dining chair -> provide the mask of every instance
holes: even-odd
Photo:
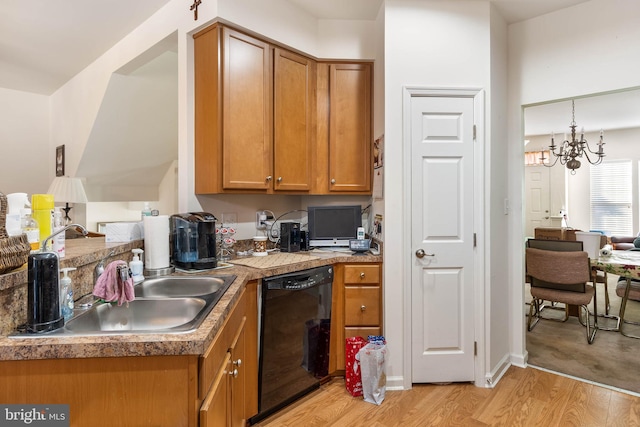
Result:
[[[627,314],[627,305],[629,300],[636,301],[640,301],[640,280],[630,279],[629,290],[627,296],[625,293],[627,286],[627,279],[624,277],[620,277],[616,287],[616,293],[621,299],[619,331],[623,336],[640,339],[640,336],[627,331],[627,325],[633,325],[640,326],[640,322],[624,319]]]
[[[613,322],[609,321],[606,327],[600,326],[598,329],[610,331],[618,331],[620,320],[619,316],[610,314],[610,300],[608,284],[608,275],[606,271],[596,270],[595,283],[603,285],[604,301],[604,314],[597,315],[602,318],[612,319]],[[527,247],[531,247],[539,249],[558,251],[583,251],[583,241],[554,240],[534,239],[527,239]],[[606,244],[606,236],[603,235],[601,241],[602,245]],[[551,307],[541,306],[540,309],[549,308],[556,308],[552,303]],[[614,326],[610,326],[612,322]]]
[[[597,300],[594,285],[588,285],[593,280],[588,254],[583,251],[571,251],[567,252],[547,250],[528,247],[526,251],[526,271],[530,279],[530,291],[533,298],[533,302],[530,307],[527,329],[530,331],[536,326],[540,319],[544,319],[536,308],[542,301],[553,301],[565,304],[565,308],[572,304],[579,307],[578,317],[586,328],[587,343],[592,344],[598,329]],[[588,305],[593,301],[593,316],[590,316]],[[584,314],[585,322],[580,319]],[[592,324],[589,317],[593,317],[593,324]]]
[[[526,241],[526,247],[537,248],[537,249],[557,251],[583,251],[583,242],[579,241],[538,239],[531,238]],[[564,311],[564,318],[558,320],[563,322],[569,319],[569,313],[568,306],[558,307],[554,301],[550,301],[550,305],[546,305],[543,301],[538,301],[535,306],[536,314],[546,309],[560,310]],[[527,275],[526,283],[530,283],[530,280]],[[549,319],[550,320],[557,320],[555,319]]]

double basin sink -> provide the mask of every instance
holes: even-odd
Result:
[[[134,286],[135,299],[127,304],[117,305],[117,303],[98,303],[65,323],[63,328],[44,334],[33,334],[27,336],[39,336],[43,337],[64,335],[69,336],[138,334],[153,333],[186,333],[197,329],[235,279],[235,275],[218,275],[214,276],[170,276],[148,279]]]

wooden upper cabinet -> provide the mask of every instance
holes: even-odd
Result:
[[[262,190],[270,187],[272,177],[271,142],[272,128],[271,105],[271,66],[270,45],[257,39],[227,28],[223,28],[223,141],[222,147],[223,155],[223,189],[251,189]]]
[[[194,127],[195,137],[194,158],[195,180],[195,192],[199,194],[218,193],[222,188],[222,170],[218,164],[222,154],[221,91],[221,81],[219,71],[221,27],[214,25],[194,35],[194,112],[195,120]]]
[[[252,193],[327,194],[334,193],[371,194],[372,161],[371,146],[371,97],[372,63],[337,63],[319,62],[219,24],[215,24],[194,35],[195,137],[195,194],[236,193]]]
[[[365,63],[356,64],[330,64],[329,69],[329,155],[328,164],[329,192],[371,192],[371,172],[372,168],[371,135],[371,64]]]
[[[265,190],[271,187],[272,153],[272,73],[271,48],[269,44],[231,29],[216,24],[194,35],[195,135],[195,193],[200,194],[209,194],[227,191],[238,192],[245,190]]]
[[[315,61],[310,59],[276,47],[274,53],[274,166],[274,190],[306,192],[310,190],[311,184],[311,155],[313,132],[313,126],[315,74]]]

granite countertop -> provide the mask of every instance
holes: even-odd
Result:
[[[100,336],[17,338],[4,336],[0,337],[0,360],[14,360],[66,358],[113,357],[163,355],[200,355],[204,353],[222,326],[228,314],[235,304],[247,282],[266,277],[337,263],[382,262],[382,256],[376,255],[355,256],[338,252],[317,252],[300,252],[293,254],[280,253],[278,263],[264,267],[253,267],[245,265],[237,265],[219,270],[213,274],[236,275],[236,279],[202,323],[197,330],[188,333],[168,334],[131,334],[115,336]],[[77,265],[84,264],[87,259],[96,260],[109,253],[111,247],[105,248],[106,243],[96,243],[90,254],[78,254],[79,257],[86,257],[82,261],[76,260]],[[252,264],[252,256],[229,261]],[[295,262],[290,263],[287,259],[295,256]],[[271,261],[272,255],[262,258]],[[131,251],[128,246],[122,252]]]

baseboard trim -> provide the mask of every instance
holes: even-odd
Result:
[[[390,390],[397,391],[405,390],[408,389],[404,387],[404,377],[402,376],[394,376],[390,377],[387,377],[386,390]]]
[[[479,386],[483,386],[486,388],[492,388],[496,385],[512,364],[509,355],[505,355],[495,369],[487,375],[485,375],[485,385],[477,385]]]
[[[523,368],[527,367],[528,357],[528,353],[526,350],[525,353],[521,355],[517,355],[513,354],[510,356],[511,364],[518,367]]]

